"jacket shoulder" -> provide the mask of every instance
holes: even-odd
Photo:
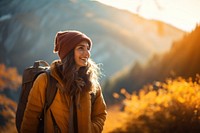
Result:
[[[38,76],[34,82],[31,90],[30,93],[29,97],[33,97],[40,96],[41,99],[42,97],[42,102],[44,102],[45,92],[47,85],[47,77],[46,73],[43,73],[39,75]]]

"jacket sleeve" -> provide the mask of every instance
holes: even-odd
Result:
[[[42,111],[45,99],[45,89],[47,85],[47,78],[45,73],[41,74],[36,78],[36,79],[29,94],[27,105],[25,110],[23,120],[21,126],[21,133],[36,133],[38,128],[39,121],[39,117]]]
[[[92,114],[91,118],[92,122],[92,133],[101,133],[103,129],[104,123],[106,119],[107,112],[106,110],[106,106],[103,96],[101,89],[101,87],[99,87],[98,91],[97,89],[96,97],[95,101],[92,106],[92,111],[91,115]]]

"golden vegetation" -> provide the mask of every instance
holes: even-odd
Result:
[[[3,64],[0,64],[0,133],[17,133],[17,131],[15,127],[15,114],[17,107],[17,103],[15,102],[11,99],[6,96],[5,90],[9,90],[8,89],[12,91],[14,90],[15,91],[18,89],[21,84],[21,77],[18,73],[16,68],[5,68],[7,67]]]
[[[111,131],[114,133],[124,133],[122,132],[133,133],[181,133],[185,132],[189,133],[200,132],[200,89],[200,77],[198,74],[194,81],[190,78],[188,79],[178,78],[174,80],[170,79],[167,79],[166,82],[160,83],[162,82],[156,82],[152,85],[149,85],[140,90],[138,94],[134,94],[130,95],[124,89],[120,92],[128,96],[124,101],[125,106],[124,111],[124,117],[112,114],[117,120],[117,118],[126,120],[126,122],[120,126],[116,126],[115,130]],[[107,123],[106,128],[113,124],[108,122]],[[118,97],[116,94],[113,95]]]
[[[17,133],[17,131],[15,127],[15,114],[17,107],[17,106],[16,102],[15,102],[3,95],[0,95],[0,133]]]
[[[3,64],[0,64],[0,91],[1,91],[7,88],[10,89],[16,90],[21,84],[22,77],[19,75],[16,68],[5,68],[7,67]]]

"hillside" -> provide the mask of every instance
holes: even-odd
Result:
[[[195,78],[196,74],[200,73],[200,61],[199,63],[200,55],[199,51],[200,47],[199,43],[200,41],[200,26],[197,26],[195,30],[188,34],[184,36],[181,40],[174,42],[170,50],[164,54],[158,54],[154,56],[144,65],[138,62],[133,66],[122,71],[115,75],[112,79],[108,80],[104,86],[105,88],[105,93],[107,98],[111,97],[113,92],[119,92],[121,88],[126,88],[129,92],[136,91],[143,87],[145,85],[150,84],[148,83],[156,84],[156,81],[162,81],[166,79],[167,78],[173,78],[178,77],[180,76],[186,78],[191,77]]]
[[[57,55],[52,53],[53,49],[54,37],[57,31],[61,30],[72,29],[80,30],[90,36],[93,41],[94,45],[92,53],[92,58],[98,63],[103,63],[103,73],[107,76],[103,78],[108,78],[110,77],[123,68],[133,63],[134,61],[139,60],[144,61],[155,52],[162,52],[168,50],[174,40],[177,40],[183,36],[184,32],[164,23],[157,21],[144,19],[127,11],[121,10],[107,6],[95,1],[84,0],[86,1],[59,0],[61,1],[45,0],[41,1],[37,0],[32,1],[28,0],[16,0],[14,1],[9,0],[0,2],[0,44],[0,63],[4,63],[7,66],[17,67],[21,75],[25,67],[32,65],[34,60],[43,59],[48,61],[49,63],[55,59],[57,59]]]

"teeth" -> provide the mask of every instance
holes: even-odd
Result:
[[[81,58],[81,60],[87,61],[87,58]]]

